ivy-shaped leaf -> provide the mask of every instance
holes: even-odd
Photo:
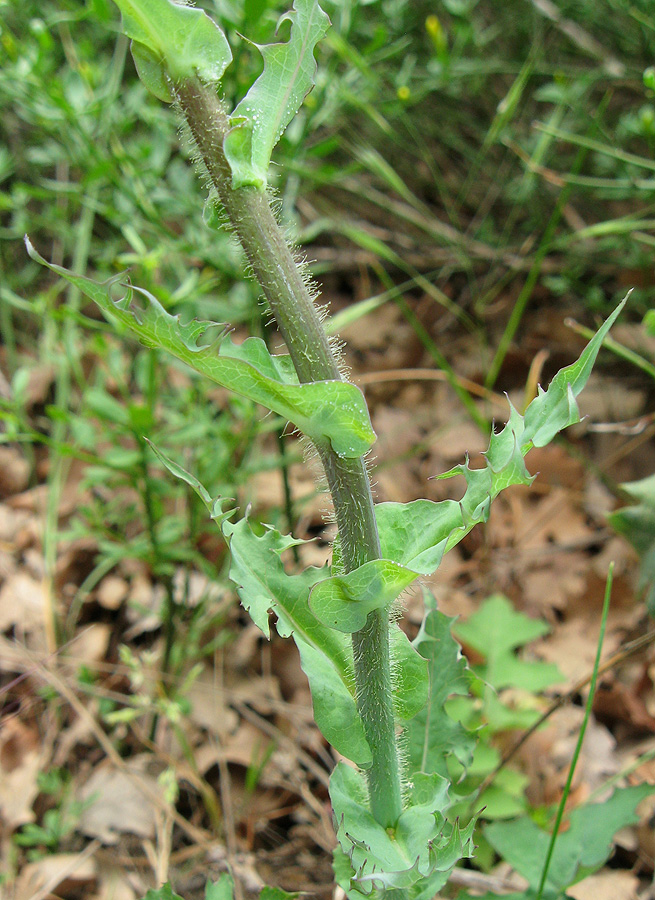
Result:
[[[316,62],[313,55],[316,44],[325,34],[331,22],[316,0],[295,0],[293,10],[282,16],[279,25],[286,20],[292,23],[288,42],[257,46],[264,60],[264,70],[230,116],[232,128],[225,138],[224,149],[232,171],[233,187],[254,186],[262,190],[266,188],[268,168],[272,152],[282,134],[313,86],[316,70]]]
[[[544,635],[550,630],[545,622],[531,618],[520,612],[515,611],[508,599],[499,594],[489,597],[475,613],[465,622],[458,622],[455,628],[455,634],[461,641],[481,655],[486,662],[479,673],[489,685],[498,690],[508,687],[516,687],[532,692],[540,691],[554,683],[564,680],[562,674],[556,665],[539,661],[522,660],[516,656],[514,650]]]
[[[139,76],[147,88],[163,102],[173,101],[172,82],[197,76],[206,83],[218,82],[232,59],[231,51],[224,33],[202,9],[171,0],[114,0],[122,13],[123,30],[132,40],[131,49]]]
[[[576,808],[568,818],[568,827],[557,836],[546,883],[548,891],[557,896],[581,878],[598,870],[609,857],[612,847],[612,839],[616,832],[627,825],[639,821],[635,809],[641,801],[655,792],[655,786],[647,784],[616,790],[610,799],[598,804],[589,804]],[[531,818],[525,817],[508,822],[496,822],[485,827],[484,834],[494,848],[512,868],[525,877],[533,889],[538,888],[551,836],[538,827]]]
[[[272,410],[292,422],[299,430],[318,443],[329,441],[338,456],[358,457],[367,451],[375,440],[365,400],[359,388],[348,382],[334,381],[299,384],[288,356],[272,356],[259,338],[248,338],[240,345],[234,344],[224,330],[205,345],[198,342],[218,323],[193,321],[182,325],[179,316],[170,315],[152,294],[124,282],[124,275],[118,275],[101,284],[44,260],[26,238],[26,245],[31,257],[72,283],[99,306],[103,312],[129,329],[144,345],[165,350],[207,378]],[[135,292],[145,299],[145,307],[134,307],[133,301]],[[118,286],[124,295],[114,301],[111,291]]]

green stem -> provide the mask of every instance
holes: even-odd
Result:
[[[294,259],[283,233],[276,221],[267,194],[249,186],[233,191],[231,171],[223,150],[223,140],[230,127],[229,118],[214,90],[195,79],[182,82],[176,88],[177,100],[206,167],[210,180],[241,243],[253,272],[260,284],[286,344],[300,380],[304,383],[342,378],[305,275]],[[377,821],[385,827],[393,827],[402,810],[400,771],[391,693],[389,623],[386,611],[380,610],[370,614],[365,627],[353,636],[354,665],[358,707],[373,757],[373,763],[367,772],[371,810]],[[317,447],[332,496],[344,567],[348,572],[366,562],[380,557],[380,546],[369,478],[364,458],[342,459],[327,445]]]

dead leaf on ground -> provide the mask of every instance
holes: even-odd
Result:
[[[99,839],[106,844],[116,844],[121,833],[127,832],[151,839],[155,837],[156,810],[144,791],[138,789],[141,784],[151,795],[160,791],[157,780],[147,771],[153,760],[152,756],[144,754],[132,758],[126,767],[127,771],[118,771],[109,762],[96,768],[85,783],[77,791],[77,799],[86,805],[80,817],[79,829],[82,833]]]
[[[576,900],[636,900],[639,883],[638,877],[629,871],[613,869],[604,869],[567,889],[567,895]]]
[[[20,873],[14,888],[13,900],[31,900],[35,896],[45,891],[45,897],[56,896],[62,898],[88,896],[96,884],[97,874],[95,861],[91,858],[84,858],[77,854],[67,853],[59,853],[46,856],[39,860],[25,865]]]
[[[17,718],[13,717],[4,721],[0,733],[0,821],[8,833],[21,825],[35,821],[32,806],[39,792],[37,777],[43,766],[41,742],[39,733],[23,724]]]

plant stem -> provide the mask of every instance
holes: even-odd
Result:
[[[295,261],[282,231],[275,218],[267,194],[251,186],[233,190],[231,170],[223,151],[223,140],[230,127],[228,116],[214,89],[195,79],[179,83],[176,87],[177,100],[214,187],[275,317],[301,383],[342,379],[337,360],[333,354],[307,279]],[[385,609],[370,614],[364,628],[353,636],[354,665],[358,707],[374,760],[367,772],[371,810],[377,821],[385,827],[393,827],[402,811],[400,775],[391,692],[389,622]],[[339,534],[341,554],[346,571],[350,571],[373,559],[380,558],[380,546],[368,472],[363,458],[348,459],[337,456],[328,443],[317,448],[332,497]]]

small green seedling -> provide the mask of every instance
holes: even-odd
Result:
[[[331,566],[290,574],[280,556],[298,541],[271,528],[255,534],[246,518],[237,519],[227,500],[211,496],[194,476],[162,456],[169,469],[197,491],[230,547],[231,575],[246,610],[268,638],[271,610],[279,634],[295,639],[311,689],[316,723],[330,744],[346,758],[331,773],[330,792],[338,843],[334,855],[335,878],[348,897],[432,899],[460,858],[472,856],[474,817],[463,826],[451,816],[446,758],[453,753],[464,768],[470,760],[471,742],[443,709],[449,695],[467,690],[466,670],[445,618],[428,597],[425,620],[413,644],[395,622],[399,596],[410,584],[438,569],[443,556],[477,524],[487,520],[492,500],[506,487],[533,481],[523,459],[532,446],[543,447],[561,430],[580,420],[576,398],[586,383],[603,340],[623,305],[614,311],[574,364],[560,371],[522,414],[510,406],[508,423],[491,437],[482,469],[461,465],[439,477],[463,476],[468,487],[460,501],[373,504],[366,456],[375,439],[363,393],[346,379],[324,328],[307,271],[298,265],[273,212],[267,190],[268,167],[275,144],[312,87],[316,66],[313,50],[330,25],[316,0],[294,0],[288,41],[260,47],[264,71],[232,112],[216,92],[232,56],[222,30],[200,9],[167,0],[116,0],[141,78],[156,97],[175,103],[195,144],[200,165],[227,220],[240,241],[290,353],[275,356],[254,336],[237,346],[224,331],[216,338],[214,323],[194,321],[184,324],[148,293],[120,274],[101,285],[42,259],[28,241],[29,255],[66,279],[98,304],[109,320],[129,329],[144,345],[165,350],[212,381],[285,417],[312,443],[325,472],[339,532]],[[232,897],[231,880],[208,886],[209,899]],[[169,888],[148,896],[174,898]]]

